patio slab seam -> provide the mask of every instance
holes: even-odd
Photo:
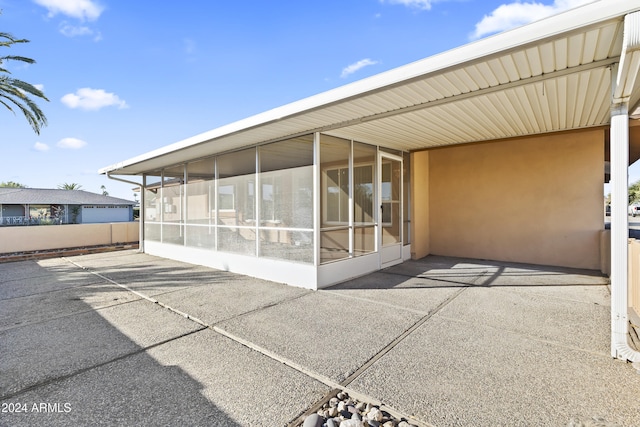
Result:
[[[420,427],[433,427],[434,425],[424,420],[405,414],[386,404],[380,400],[356,391],[350,389],[348,386],[364,373],[373,365],[391,351],[406,338],[459,296],[464,291],[474,286],[476,281],[480,280],[489,271],[485,270],[481,272],[471,275],[470,283],[454,282],[461,286],[457,291],[438,304],[434,309],[427,312],[405,308],[396,305],[367,300],[355,297],[350,298],[360,300],[364,300],[368,302],[425,315],[393,340],[362,365],[354,372],[341,382],[330,392],[315,404],[307,411],[291,422],[287,427],[296,427],[302,424],[306,416],[310,415],[316,411],[322,404],[336,394],[340,390],[347,391],[350,395],[355,391],[354,398],[359,395],[361,400],[376,404],[383,410],[385,410],[398,418],[404,418],[409,420]],[[336,295],[338,291],[325,290],[320,292]],[[403,277],[414,278],[415,276],[400,274],[395,274]]]
[[[0,396],[0,401],[7,400],[36,389],[45,386],[72,378],[76,376],[102,367],[148,351],[152,349],[205,330],[208,328],[200,328],[162,341],[138,349],[132,352],[127,353],[97,364],[78,369],[71,373],[63,375],[30,385],[20,390],[4,395]]]
[[[318,290],[317,292],[325,294],[329,294],[341,298],[345,298],[370,304],[372,303],[378,305],[394,309],[398,309],[420,315],[424,315],[432,312],[428,311],[411,308],[406,307],[395,304],[385,302],[375,301],[366,298],[360,297],[355,296],[347,294],[343,294],[337,290],[332,290],[324,289],[322,290]]]

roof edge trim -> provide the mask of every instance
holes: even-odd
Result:
[[[368,93],[372,93],[415,78],[474,61],[582,28],[619,19],[630,13],[640,10],[640,3],[630,4],[629,0],[610,0],[608,1],[596,1],[532,23],[470,43],[382,73],[266,111],[188,138],[115,164],[99,169],[98,173],[116,172],[145,161],[168,154],[228,135],[268,124],[324,106]]]

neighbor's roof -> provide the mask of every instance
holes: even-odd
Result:
[[[39,204],[84,205],[134,205],[137,203],[127,200],[93,193],[82,190],[42,189],[20,188],[0,188],[0,204]]]
[[[640,0],[609,0],[594,2],[516,29],[477,41],[396,69],[253,116],[101,169],[100,173],[132,175],[153,171],[201,157],[258,144],[319,131],[332,135],[397,149],[410,150],[609,125],[610,119],[612,68],[621,58],[625,15],[640,10]],[[635,108],[640,98],[640,86],[636,81],[631,90],[630,105]]]

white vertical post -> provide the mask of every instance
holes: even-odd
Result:
[[[260,207],[261,203],[262,191],[260,180],[261,176],[260,169],[260,147],[255,147],[255,168],[254,191],[254,206],[255,228],[255,236],[256,240],[255,245],[255,256],[260,258],[260,220],[261,216]]]
[[[640,362],[640,353],[629,346],[628,339],[629,322],[628,317],[628,175],[629,149],[629,119],[628,106],[640,67],[640,11],[625,16],[622,49],[619,64],[614,64],[611,71],[612,83],[610,145],[611,179],[612,189],[611,214],[611,353],[613,357],[627,361]]]
[[[348,232],[349,250],[349,257],[352,258],[356,256],[355,251],[355,225],[354,218],[355,214],[354,205],[354,141],[350,139],[350,145],[348,163],[348,186],[349,190],[348,195],[348,222],[349,228]]]
[[[626,346],[628,329],[627,305],[628,259],[628,160],[629,156],[628,143],[628,112],[625,104],[616,104],[611,111],[610,146],[611,186],[612,190],[611,195],[611,286],[612,300],[611,315],[612,319],[611,352],[613,358],[620,357],[618,349],[623,342]]]
[[[314,133],[313,146],[313,227],[314,257],[314,266],[316,269],[316,289],[317,287],[317,269],[320,263],[320,258],[321,236],[320,230],[321,222],[321,205],[320,200],[321,194],[321,177],[320,164],[321,160],[320,143],[320,133]]]
[[[218,251],[219,225],[219,180],[218,161],[218,157],[215,157],[214,160],[214,212],[215,217],[214,220],[214,250]]]
[[[142,177],[142,184],[140,188],[140,193],[139,226],[139,252],[144,253],[144,247],[146,216],[146,194],[147,176],[145,172]]]
[[[188,215],[187,208],[187,196],[188,187],[187,189],[188,179],[188,167],[186,162],[183,166],[183,174],[182,183],[180,187],[181,201],[181,223],[180,227],[183,240],[183,246],[187,246],[187,219]]]

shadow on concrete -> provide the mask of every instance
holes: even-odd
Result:
[[[567,286],[601,286],[606,283],[607,278],[597,271],[550,266],[448,257],[430,255],[418,260],[411,260],[366,276],[332,286],[327,290],[355,289],[436,288],[493,287],[499,286],[510,287]]]
[[[0,322],[0,400],[3,410],[0,414],[0,425],[22,426],[45,425],[211,425],[234,426],[240,425],[202,394],[203,385],[178,366],[164,366],[147,353],[149,349],[202,332],[202,328],[148,302],[131,297],[123,298],[123,290],[62,260],[26,261],[0,265]],[[178,268],[164,269],[147,266],[139,281],[144,284],[144,275],[159,286],[158,282],[167,281],[175,286],[195,279]],[[202,280],[213,281],[205,272],[201,272]],[[124,274],[134,274],[136,269],[132,268]]]

